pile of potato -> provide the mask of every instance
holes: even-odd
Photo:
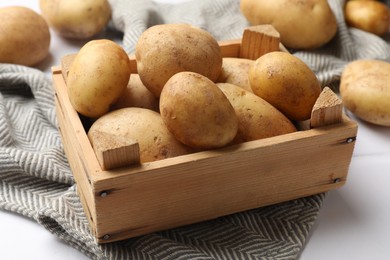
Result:
[[[135,140],[139,143],[141,162],[148,162],[198,151],[212,149],[273,136],[296,132],[295,122],[309,119],[312,108],[320,93],[321,87],[316,77],[306,64],[291,54],[280,52],[271,52],[262,56],[255,61],[237,58],[223,58],[217,41],[205,30],[187,24],[165,24],[151,27],[142,34],[136,47],[137,74],[131,74],[129,58],[120,46],[110,40],[94,40],[83,46],[70,67],[67,82],[69,96],[71,103],[79,113],[95,120],[87,133],[93,146],[97,131]]]
[[[240,8],[242,13],[252,25],[271,24],[280,32],[281,41],[287,48],[306,50],[322,47],[331,41],[336,34],[338,27],[335,16],[329,5],[327,0],[276,0],[272,1],[260,0],[240,0]],[[390,126],[390,110],[389,106],[390,90],[389,78],[390,72],[390,65],[389,61],[371,60],[356,60],[346,66],[342,74],[340,84],[340,95],[346,108],[363,120],[377,125]],[[383,37],[389,35],[390,15],[390,8],[384,3],[377,0],[346,0],[343,11],[346,25],[355,28]],[[228,74],[224,77],[230,79]]]

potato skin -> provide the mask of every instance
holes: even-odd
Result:
[[[388,32],[389,28],[390,20],[390,11],[386,4],[376,1],[347,1],[344,8],[345,19],[348,25],[380,36]]]
[[[0,63],[10,63],[28,66],[32,66],[44,60],[49,55],[50,41],[50,34],[48,25],[42,17],[37,13],[29,8],[18,6],[12,6],[0,8],[0,32]]]
[[[160,112],[164,122],[176,138],[183,143],[191,147],[201,149],[211,149],[225,146],[231,142],[237,133],[238,125],[237,117],[233,108],[229,101],[217,85],[207,78],[199,74],[191,72],[179,72],[170,78],[163,88],[160,99]]]
[[[129,82],[125,91],[121,95],[117,101],[113,104],[112,109],[116,109],[128,107],[137,107],[150,109],[157,112],[159,111],[159,101],[143,84],[138,74],[131,74]]]
[[[43,15],[51,28],[52,28],[60,35],[67,38],[78,39],[87,39],[102,31],[107,24],[111,16],[111,8],[107,0],[82,0],[84,1],[76,0],[40,0],[40,8]]]
[[[69,98],[76,111],[85,116],[92,118],[97,118],[108,112],[110,107],[121,95],[126,88],[129,81],[131,71],[129,57],[123,49],[113,41],[103,39],[90,41],[82,47],[76,56],[69,70],[67,82]]]
[[[216,81],[220,73],[222,64],[222,58],[218,42],[207,32],[199,28],[185,24],[163,24],[153,26],[146,30],[140,37],[137,43],[135,53],[137,61],[137,69],[141,79],[145,86],[157,97],[159,97],[162,89],[170,77],[179,72],[184,71],[188,71],[195,72],[207,77],[212,81]]]
[[[133,108],[124,108],[112,111],[108,113],[96,120],[88,131],[88,135],[93,146],[93,141],[92,137],[94,132],[99,131],[122,137],[136,140],[139,144],[140,152],[140,159],[141,163],[150,162],[186,154],[190,153],[192,150],[179,142],[174,137],[168,130],[163,122],[159,113],[148,109],[131,107]]]
[[[385,126],[390,126],[390,63],[384,61],[374,60],[358,60],[348,64],[342,73],[340,84],[340,95],[344,104],[344,106],[358,117],[365,121],[375,124]]]
[[[298,58],[288,53],[276,51],[265,54],[256,60],[254,66],[250,68],[249,79],[253,93],[264,99],[284,114],[291,120],[296,121],[302,121],[310,118],[312,109],[321,91],[321,86],[316,76],[310,68],[302,61]]]
[[[247,91],[235,85],[228,83],[217,83],[217,85],[223,92],[229,100],[235,110],[238,120],[238,131],[235,140],[237,143],[249,141],[275,136],[290,133],[297,131],[296,127],[292,123],[292,122],[279,111],[263,99],[250,92]]]
[[[254,65],[254,60],[247,59],[241,58],[237,58],[223,57],[222,69],[219,77],[217,80],[218,83],[230,83],[240,87],[250,92],[252,92],[249,82],[249,77],[248,79],[249,71],[250,67]]]
[[[337,31],[337,24],[335,16],[326,0],[241,0],[240,5],[241,11],[252,25],[267,24],[272,24],[281,36],[281,41],[286,47],[296,49],[311,49],[321,47],[332,39],[335,35]]]

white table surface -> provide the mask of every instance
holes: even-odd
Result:
[[[313,228],[302,253],[300,259],[304,260],[339,259],[350,259],[357,260],[362,259],[390,260],[390,127],[381,127],[368,124],[353,117],[358,123],[359,128],[358,135],[346,185],[336,190],[330,191],[326,197],[318,218]],[[19,215],[0,210],[0,259],[30,259],[53,260],[84,259],[88,258],[64,243],[38,224],[31,220]],[[51,65],[58,65],[61,56],[75,52],[82,46],[82,42],[63,40],[52,31],[52,37],[49,61],[39,67],[49,74]],[[0,7],[15,5],[24,5],[40,13],[38,0],[0,0]],[[176,2],[180,0],[159,0],[159,2]]]

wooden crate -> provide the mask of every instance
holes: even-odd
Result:
[[[346,181],[357,132],[357,125],[343,114],[341,102],[331,90],[326,87],[313,109],[311,121],[302,123],[301,131],[293,133],[240,144],[219,149],[201,152],[153,162],[133,165],[111,170],[102,170],[86,133],[86,127],[82,119],[69,102],[66,83],[68,57],[62,65],[52,68],[59,129],[62,137],[64,148],[76,181],[78,193],[81,199],[93,233],[99,243],[106,243],[157,231],[215,218],[225,215],[323,192],[342,186]],[[255,59],[269,50],[284,48],[279,43],[278,34],[268,27],[252,27],[245,30],[242,40],[226,41],[219,43],[224,57],[244,57]],[[133,71],[136,74],[136,60],[131,56]]]

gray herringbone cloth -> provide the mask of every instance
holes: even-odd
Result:
[[[18,65],[0,64],[0,208],[21,214],[33,219],[75,248],[94,259],[294,259],[298,257],[307,236],[316,218],[324,198],[322,194],[244,212],[196,224],[147,235],[110,244],[98,245],[91,233],[78,196],[76,186],[62,147],[61,139],[57,130],[51,79],[40,71]],[[124,32],[123,45],[128,53],[132,53],[139,35],[149,26],[159,23],[185,22],[199,26],[209,31],[219,40],[240,37],[244,28],[248,25],[245,19],[239,12],[239,0],[196,0],[177,5],[158,4],[143,0],[112,0],[113,14],[113,25],[116,29]],[[324,85],[332,84],[336,85],[345,64],[350,61],[361,58],[390,59],[389,43],[378,37],[355,29],[348,29],[345,24],[342,12],[343,1],[332,0],[330,3],[338,19],[339,32],[331,43],[319,50],[293,52],[312,68]]]

